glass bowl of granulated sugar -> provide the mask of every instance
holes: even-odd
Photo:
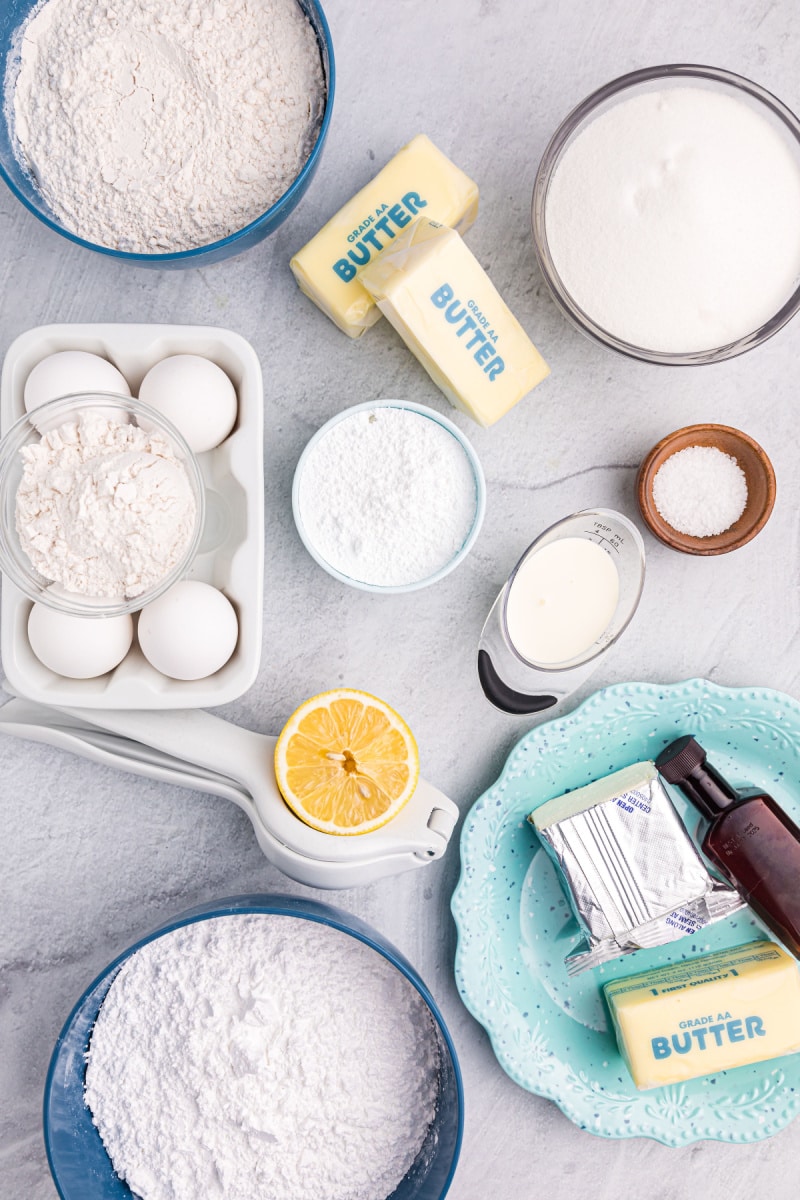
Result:
[[[118,616],[138,611],[187,574],[199,548],[205,514],[205,490],[198,462],[180,432],[155,409],[136,400],[107,393],[69,395],[35,407],[15,422],[0,442],[0,571],[29,599],[66,614],[90,617]]]
[[[16,197],[51,230],[85,247],[140,266],[176,269],[228,259],[261,241],[287,218],[308,188],[319,161],[331,118],[334,90],[334,61],[330,31],[318,0],[231,0],[226,4],[197,5],[196,0],[164,0],[156,6],[130,0],[5,0],[0,18],[0,76],[4,85],[0,118],[0,174]]]
[[[728,359],[765,342],[800,309],[800,121],[781,101],[753,82],[718,68],[692,65],[664,65],[637,71],[608,83],[579,104],[562,122],[544,152],[535,181],[532,210],[534,241],[540,268],[557,305],[579,330],[603,346],[642,361],[668,365],[693,365]]]

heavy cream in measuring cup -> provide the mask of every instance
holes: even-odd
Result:
[[[615,613],[619,597],[619,576],[612,557],[598,543],[579,537],[566,537],[552,542],[531,554],[521,565],[512,579],[506,603],[506,626],[509,638],[517,652],[529,662],[542,665],[566,663],[586,653],[609,626]]]

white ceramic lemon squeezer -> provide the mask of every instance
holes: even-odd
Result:
[[[458,807],[434,786],[420,779],[411,798],[393,820],[375,831],[354,837],[328,835],[306,825],[289,810],[278,789],[272,767],[276,738],[243,729],[201,710],[146,711],[132,710],[57,709],[16,697],[0,708],[0,732],[58,746],[94,761],[167,782],[222,796],[236,803],[249,817],[259,844],[267,858],[285,874],[303,884],[324,889],[356,887],[424,865],[443,856],[458,818]]]

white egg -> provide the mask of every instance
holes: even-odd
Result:
[[[64,613],[35,602],[28,619],[28,638],[34,654],[44,665],[57,674],[74,679],[89,679],[102,675],[113,669],[124,659],[130,648],[133,637],[133,622],[128,614],[112,617],[84,617]]]
[[[236,420],[238,408],[236,391],[232,382],[223,370],[210,360],[194,354],[179,354],[164,359],[154,365],[144,378],[139,390],[139,399],[155,408],[176,426],[193,452],[200,453],[213,449],[228,436]]]
[[[93,353],[72,350],[57,352],[43,359],[33,368],[26,381],[24,389],[24,402],[26,411],[30,412],[48,401],[67,395],[78,393],[109,392],[126,397],[132,396],[129,385],[118,369],[105,359]]]
[[[180,680],[196,680],[212,675],[226,663],[234,651],[238,638],[238,622],[234,608],[222,592],[203,582],[183,580],[179,582],[141,611],[138,624],[138,639],[141,650],[153,667],[166,676]]]

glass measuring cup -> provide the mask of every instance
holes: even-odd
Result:
[[[601,658],[629,624],[638,604],[644,582],[645,554],[642,539],[636,527],[623,515],[613,510],[599,508],[575,513],[550,526],[525,550],[490,610],[482,631],[478,651],[478,669],[480,681],[487,698],[500,709],[515,714],[533,713],[552,707],[575,691],[595,668]],[[615,566],[618,582],[618,596],[613,613],[597,636],[572,657],[559,662],[536,662],[524,656],[514,641],[509,630],[508,612],[509,598],[522,568],[530,558],[554,542],[577,538],[592,542],[610,556]]]

